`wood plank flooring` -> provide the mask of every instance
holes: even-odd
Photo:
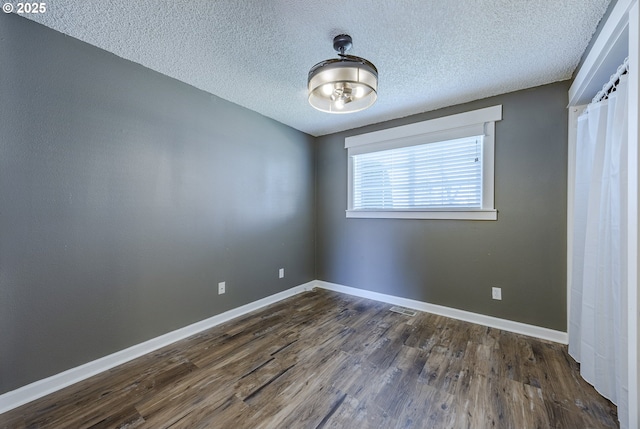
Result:
[[[490,328],[419,312],[414,318],[389,311],[391,305],[323,290],[302,294],[181,341],[4,414],[0,415],[0,428],[359,428],[571,428],[618,428],[615,408],[579,376],[578,367],[564,346]]]

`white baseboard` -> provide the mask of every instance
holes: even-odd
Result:
[[[14,390],[0,395],[0,414],[73,384],[151,352],[198,333],[226,322],[230,320],[313,288],[316,283],[312,281],[233,309],[168,333],[144,342],[54,375],[37,381]]]
[[[569,343],[567,333],[550,329],[502,319],[414,300],[317,280],[292,288],[195,323],[98,359],[0,395],[0,414],[54,392],[85,379],[183,339],[226,322],[235,318],[316,287],[388,303],[482,325],[565,344]]]
[[[317,280],[313,284],[317,287],[370,299],[447,317],[468,322],[538,338],[563,344],[568,344],[568,334],[564,332],[494,317],[424,302],[390,295],[375,292]]]

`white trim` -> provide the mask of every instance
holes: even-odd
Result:
[[[577,125],[578,117],[586,110],[587,105],[569,107],[568,151],[567,179],[567,311],[566,315],[567,321],[567,332],[570,328],[571,290],[573,266],[572,267],[573,257],[573,250],[572,246],[574,225],[573,220],[575,193],[575,180],[577,137]]]
[[[230,310],[125,349],[73,368],[0,395],[0,414],[81,381],[168,345],[246,314],[313,288],[314,282],[309,282]]]
[[[338,292],[383,302],[416,310],[426,312],[481,325],[538,338],[563,344],[568,344],[568,334],[564,332],[494,317],[438,305],[410,299],[380,293],[317,280],[313,283],[317,287]]]
[[[414,219],[438,219],[461,220],[497,220],[497,210],[493,209],[483,210],[475,210],[471,209],[459,210],[440,210],[430,209],[429,211],[423,210],[418,211],[386,210],[346,210],[346,218],[391,218]]]
[[[495,211],[495,154],[495,121],[489,121],[484,123],[484,133],[485,137],[483,140],[483,155],[482,176],[483,180],[482,199],[482,209]],[[497,213],[489,220],[497,220]],[[500,107],[500,120],[501,118],[501,106]],[[488,172],[492,173],[489,175],[485,174]]]
[[[502,119],[502,105],[497,105],[489,107],[420,122],[377,131],[345,138],[345,148],[349,148],[381,142],[410,137],[417,135],[434,133],[488,122],[497,121]]]
[[[569,90],[569,106],[588,103],[601,87],[603,83],[607,81],[610,75],[626,56],[627,46],[628,12],[635,0],[618,0],[612,11],[574,80]],[[611,61],[615,63],[613,70],[603,70],[603,66]]]
[[[638,213],[640,194],[640,151],[638,147],[640,140],[640,130],[638,124],[640,120],[640,113],[639,109],[640,99],[640,8],[637,1],[634,1],[628,15],[629,31],[629,89],[628,110],[629,114],[628,143],[628,209],[627,213],[628,245],[627,274],[628,290],[628,380],[629,428],[640,428],[640,295],[638,288],[640,260],[639,220]]]

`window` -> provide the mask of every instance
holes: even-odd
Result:
[[[493,107],[347,138],[345,142],[349,157],[348,172],[349,180],[347,217],[497,220],[497,213],[494,207],[494,141],[495,121],[501,120],[502,106]]]

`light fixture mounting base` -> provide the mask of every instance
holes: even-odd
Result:
[[[352,46],[352,39],[350,35],[345,34],[341,34],[334,37],[333,44],[334,49],[341,54],[349,50]]]

